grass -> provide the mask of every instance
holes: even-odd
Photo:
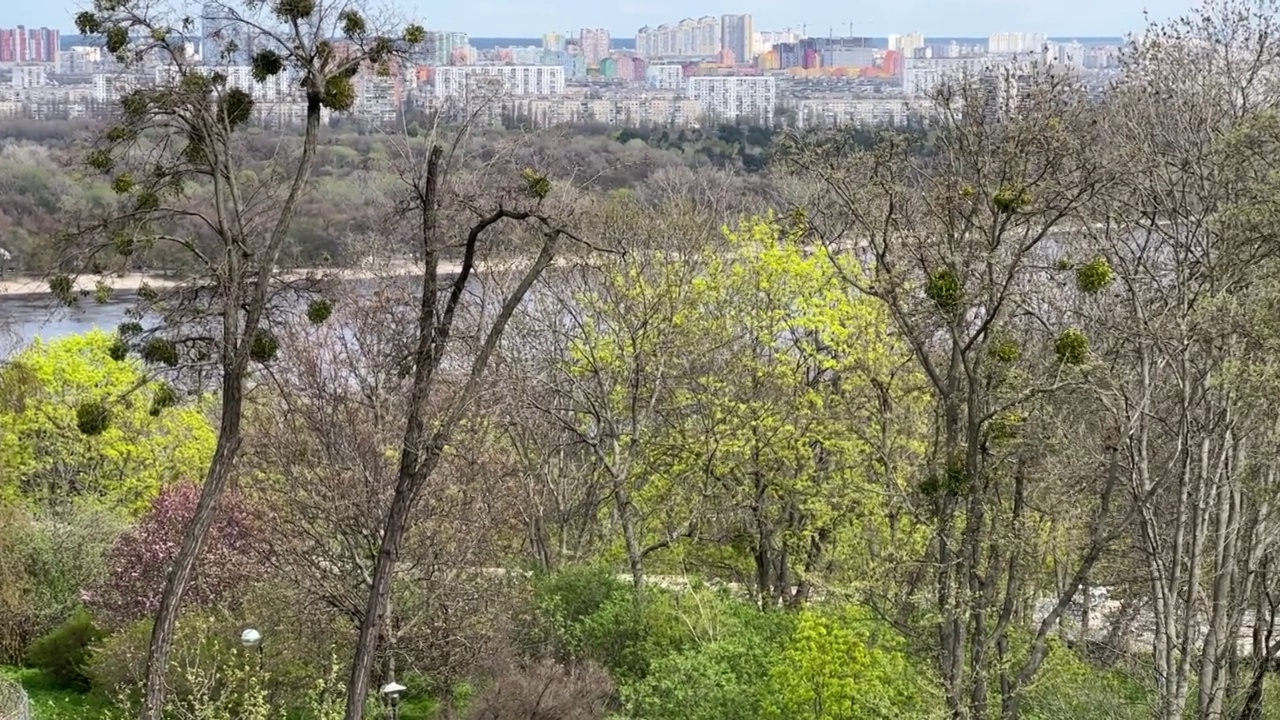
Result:
[[[24,686],[30,699],[33,713],[32,720],[105,720],[109,705],[98,696],[58,687],[40,670],[8,666],[0,666],[0,676],[18,681]]]

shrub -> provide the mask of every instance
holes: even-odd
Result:
[[[86,670],[92,646],[104,637],[88,613],[82,610],[71,617],[61,625],[32,644],[27,654],[28,664],[43,671],[60,686],[70,689],[87,690],[91,683]]]
[[[550,659],[544,659],[533,663],[512,665],[495,675],[492,682],[475,697],[461,717],[467,720],[485,720],[515,718],[523,720],[601,720],[608,715],[614,686],[607,672],[593,664],[562,664]]]
[[[286,708],[317,707],[340,695],[345,679],[345,658],[335,656],[335,649],[351,647],[353,639],[346,621],[312,604],[301,602],[296,592],[281,584],[259,584],[246,590],[236,608],[198,608],[184,613],[176,628],[167,684],[171,687],[174,704],[185,708],[200,701],[201,684],[220,683],[242,671],[246,664],[257,673],[259,666],[273,704]],[[148,619],[131,624],[104,640],[93,655],[89,671],[94,689],[112,697],[134,698],[142,690],[152,622]],[[263,636],[261,651],[246,652],[239,640],[240,632],[248,626],[259,630]],[[335,681],[334,673],[343,676]]]
[[[1151,717],[1153,709],[1152,696],[1139,680],[1118,669],[1103,670],[1094,667],[1058,639],[1052,637],[1045,662],[1026,691],[1021,715],[1029,720],[1056,720],[1060,718],[1076,718],[1080,720],[1105,717],[1109,720],[1138,720]],[[1015,637],[1015,652],[1026,653],[1026,638]]]
[[[771,673],[763,717],[793,720],[854,720],[877,717],[910,718],[930,717],[938,710],[936,694],[930,686],[925,673],[915,666],[905,649],[903,639],[864,609],[851,608],[839,613],[802,612],[798,618],[796,629],[780,653]]]
[[[777,662],[780,649],[790,633],[794,616],[790,613],[762,612],[743,602],[716,605],[718,619],[724,626],[718,638],[654,660],[645,679],[621,688],[623,701],[630,715],[651,720],[733,720],[762,717],[772,669]]]
[[[105,554],[123,529],[123,521],[115,513],[91,501],[78,501],[60,507],[32,510],[11,506],[0,512],[0,663],[18,663],[23,659],[31,642],[54,629],[82,607],[81,593],[84,587],[100,582],[105,575]]]

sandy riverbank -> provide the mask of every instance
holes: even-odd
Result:
[[[413,276],[422,274],[422,264],[407,261],[374,268],[300,268],[279,270],[276,277],[279,282],[304,279],[309,276],[338,280],[368,280],[377,278]],[[129,273],[110,275],[81,275],[75,279],[76,290],[91,293],[95,290],[99,282],[105,282],[116,292],[126,293],[138,291],[144,284],[156,289],[172,288],[187,284],[191,281],[159,274]],[[48,277],[29,275],[0,276],[0,297],[11,296],[49,295]],[[527,267],[528,259],[520,261],[500,261],[477,264],[475,272],[482,275],[486,269],[504,271]],[[556,267],[574,266],[591,261],[577,256],[560,256],[551,264]],[[455,275],[461,271],[461,264],[456,261],[440,261],[438,275]]]
[[[93,292],[100,282],[105,282],[116,292],[126,293],[138,291],[144,284],[156,289],[163,289],[177,287],[190,282],[176,277],[142,273],[110,275],[81,275],[74,280],[77,291]],[[341,280],[366,280],[378,277],[399,276],[409,276],[421,273],[421,266],[410,263],[382,269],[335,268],[313,269],[302,268],[282,271],[276,277],[281,281],[298,280],[310,275]],[[48,278],[27,275],[0,276],[0,296],[49,295]],[[455,274],[461,270],[457,263],[441,263],[440,273],[446,275]]]

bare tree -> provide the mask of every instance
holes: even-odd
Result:
[[[448,138],[438,132],[422,140],[409,139],[401,148],[401,176],[405,190],[400,210],[405,222],[399,235],[413,245],[422,260],[423,279],[417,292],[412,349],[404,362],[411,379],[407,389],[406,419],[394,491],[383,521],[378,554],[362,620],[348,688],[346,720],[362,719],[396,563],[414,512],[485,383],[487,371],[513,314],[541,275],[551,266],[565,238],[576,239],[574,207],[583,201],[570,183],[556,183],[533,168],[539,161],[513,146],[498,154],[475,174],[463,168],[465,133]],[[480,262],[489,255],[494,269],[513,264],[518,280],[496,300],[484,294],[495,289],[487,282]],[[459,342],[454,332],[461,327],[475,338],[473,343]],[[451,276],[441,273],[449,256],[458,257]],[[495,244],[490,237],[502,231],[506,241]],[[479,283],[480,299],[471,295]]]
[[[1050,632],[1124,521],[1115,511],[1116,473],[1104,471],[1096,482],[1099,501],[1065,584],[1033,631],[1030,653],[1018,662],[1009,652],[1009,636],[1035,581],[1033,560],[1025,551],[1031,519],[1030,488],[1038,464],[1018,445],[1001,447],[1003,439],[1036,433],[1035,400],[1085,381],[1077,368],[1088,362],[1087,339],[1037,290],[1051,275],[1060,246],[1055,236],[1081,224],[1088,201],[1105,188],[1109,177],[1094,150],[1094,105],[1084,87],[1072,75],[1032,63],[1020,63],[941,86],[932,98],[934,113],[929,137],[883,133],[869,152],[858,151],[847,134],[794,137],[785,160],[813,190],[799,199],[817,236],[837,257],[851,254],[863,261],[861,272],[844,272],[849,285],[884,302],[930,384],[934,409],[932,457],[920,486],[933,536],[928,563],[933,570],[931,610],[940,618],[933,629],[946,698],[954,718],[987,718],[994,686],[998,689],[1003,717],[1018,717],[1022,694],[1046,658]]]
[[[403,434],[407,377],[402,363],[410,347],[401,327],[411,319],[412,284],[400,275],[352,282],[332,297],[333,307],[317,306],[278,330],[283,358],[270,369],[271,391],[250,416],[245,463],[254,472],[253,491],[272,512],[269,563],[305,597],[348,619],[353,630],[362,623],[396,471],[394,450]],[[515,510],[498,474],[493,473],[487,434],[480,432],[455,441],[426,489],[434,502],[417,506],[402,546],[381,643],[379,675],[386,683],[396,679],[396,669],[408,663],[443,685],[464,674],[489,646],[485,639],[496,634],[490,611],[503,599],[481,568],[492,562],[499,540],[496,532]]]
[[[140,295],[148,311],[165,319],[158,333],[134,333],[145,359],[176,366],[187,349],[195,360],[210,363],[220,377],[221,414],[218,441],[197,511],[169,576],[153,630],[143,719],[158,720],[164,706],[166,661],[183,594],[240,449],[246,373],[252,360],[270,360],[278,344],[269,333],[269,316],[279,300],[280,280],[276,267],[311,175],[324,113],[349,110],[355,99],[352,77],[385,68],[402,45],[423,40],[422,28],[414,26],[397,35],[377,33],[362,14],[346,3],[323,0],[235,1],[204,3],[202,17],[176,16],[160,5],[129,0],[99,0],[75,18],[80,32],[104,38],[106,48],[126,69],[156,63],[162,82],[140,86],[122,96],[120,116],[88,158],[91,168],[113,176],[113,187],[123,196],[124,212],[77,231],[67,246],[64,263],[73,274],[111,268],[110,254],[125,258],[155,243],[177,246],[193,259],[197,277],[165,295],[145,287]],[[270,174],[247,186],[240,171],[237,131],[252,123],[256,93],[231,81],[224,67],[237,62],[249,63],[255,83],[277,82],[298,88],[305,124],[297,152],[278,159]],[[77,281],[65,275],[52,278],[51,288],[68,302],[76,297]],[[195,58],[187,41],[198,29],[210,35],[203,45],[219,57]],[[191,187],[208,188],[209,205],[199,205],[185,199]],[[186,221],[199,229],[188,234],[178,229]]]
[[[1099,216],[1087,240],[1116,267],[1117,289],[1110,301],[1094,308],[1091,323],[1108,339],[1111,368],[1102,400],[1121,418],[1119,441],[1131,495],[1153,501],[1143,505],[1135,537],[1151,602],[1155,668],[1160,718],[1184,717],[1193,687],[1198,718],[1223,718],[1237,702],[1240,635],[1247,615],[1254,619],[1253,667],[1263,668],[1276,649],[1259,623],[1272,616],[1269,562],[1277,541],[1268,496],[1274,487],[1274,462],[1266,448],[1274,431],[1272,413],[1259,413],[1248,382],[1235,369],[1257,358],[1257,318],[1241,311],[1276,280],[1273,236],[1277,217],[1268,150],[1280,137],[1270,110],[1280,95],[1273,76],[1280,64],[1278,5],[1267,0],[1210,0],[1185,18],[1153,26],[1126,51],[1126,75],[1113,92],[1105,118],[1113,165],[1125,169],[1114,191],[1099,198]],[[1257,713],[1257,699],[1245,701],[1245,717]]]

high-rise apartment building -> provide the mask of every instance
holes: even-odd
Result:
[[[888,35],[888,50],[899,52],[904,57],[913,57],[916,51],[925,47],[925,40],[923,34],[919,32],[896,35]]]
[[[987,51],[992,54],[1020,54],[1041,52],[1047,41],[1046,35],[1042,33],[997,33],[989,36]]]
[[[721,49],[730,51],[737,62],[741,64],[750,63],[754,56],[755,34],[753,20],[750,14],[741,15],[722,15],[721,20]]]
[[[687,93],[689,98],[700,103],[707,115],[728,120],[744,118],[766,125],[772,124],[777,104],[777,80],[771,76],[696,76],[688,78]]]
[[[425,38],[422,51],[424,65],[442,66],[464,64],[470,53],[469,37],[466,33],[447,31],[427,31]]]
[[[722,48],[722,20],[712,16],[705,16],[696,20],[687,18],[674,25],[664,24],[654,27],[644,26],[636,32],[636,51],[639,56],[651,59],[703,59],[715,57]]]
[[[566,37],[558,32],[551,32],[543,35],[542,40],[542,48],[547,51],[556,52],[564,52],[566,43]]]
[[[773,49],[775,45],[785,43],[794,43],[802,39],[802,33],[789,28],[781,31],[759,31],[754,34],[754,42],[753,55],[757,56]]]
[[[611,48],[611,40],[609,30],[601,29],[580,29],[579,46],[582,54],[586,60],[589,67],[598,67],[601,60],[609,55]]]
[[[45,64],[54,65],[58,64],[60,55],[60,34],[58,30],[47,28],[29,28],[19,26],[15,28],[0,29],[0,63],[9,64]]]

